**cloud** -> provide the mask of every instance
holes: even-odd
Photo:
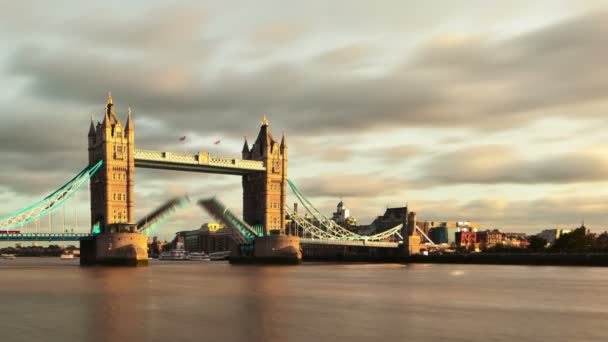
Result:
[[[314,177],[303,178],[299,179],[297,185],[304,195],[308,197],[349,197],[353,198],[362,197],[370,197],[393,195],[407,189],[407,183],[393,179],[386,179],[381,176],[372,174],[367,175],[359,174],[346,174],[344,175],[321,175]]]
[[[311,61],[304,63],[278,63],[250,71],[226,70],[213,72],[213,77],[203,77],[204,64],[197,67],[150,60],[124,60],[66,49],[44,53],[35,49],[21,49],[14,59],[14,72],[31,80],[27,89],[44,98],[85,103],[97,101],[100,93],[110,88],[149,115],[176,127],[191,127],[194,122],[206,122],[201,127],[244,130],[243,120],[253,113],[274,113],[279,124],[300,133],[352,132],[363,129],[391,129],[397,127],[447,127],[504,129],[542,118],[575,114],[581,117],[593,117],[608,109],[608,79],[596,71],[603,65],[602,57],[608,54],[606,44],[599,44],[597,39],[608,34],[603,24],[608,18],[607,13],[598,13],[555,24],[534,32],[503,40],[494,40],[483,37],[467,37],[455,39],[436,39],[418,49],[414,58],[381,76],[367,77],[319,68]],[[175,113],[168,121],[166,113]]]
[[[362,44],[352,44],[330,50],[320,55],[319,58],[320,61],[334,67],[347,65],[357,63],[367,59],[372,52],[372,47]]]
[[[155,55],[159,52],[176,56],[175,49],[182,53],[185,48],[196,48],[202,41],[203,27],[207,24],[209,13],[199,5],[174,5],[143,10],[136,10],[125,15],[117,16],[115,12],[105,11],[94,11],[71,19],[64,23],[65,33],[72,34],[79,38],[81,43],[87,44],[92,42],[96,47],[108,47],[139,51],[144,50],[154,50]],[[81,28],[78,30],[71,30],[75,27]]]
[[[608,209],[608,205],[601,196],[576,196],[560,195],[558,196],[550,196],[532,200],[481,200],[477,199],[468,201],[461,199],[434,201],[415,201],[412,206],[418,213],[418,221],[472,221],[479,222],[483,229],[499,228],[505,231],[519,231],[527,233],[536,233],[544,229],[549,229],[558,227],[568,229],[580,226],[581,220],[585,219],[585,225],[595,231],[602,231],[606,229],[605,220],[605,213]]]
[[[388,164],[392,164],[397,163],[401,161],[406,161],[409,159],[419,155],[421,153],[421,149],[419,146],[411,145],[401,145],[379,150],[374,153],[375,155]]]
[[[526,159],[519,156],[512,148],[502,145],[471,147],[456,151],[437,155],[428,161],[421,167],[425,174],[420,180],[434,184],[490,184],[509,183],[532,184],[555,184],[608,181],[608,160],[599,154],[595,153],[575,152],[567,152],[551,155],[546,155],[533,159]]]
[[[4,51],[0,61],[7,90],[0,95],[1,110],[0,143],[3,165],[0,175],[1,188],[19,197],[16,202],[30,202],[65,182],[86,163],[86,134],[90,110],[100,119],[107,90],[112,90],[121,119],[129,106],[133,106],[138,146],[158,150],[207,149],[207,141],[223,140],[216,153],[238,156],[243,135],[255,136],[262,114],[268,114],[276,137],[286,127],[290,148],[291,173],[315,203],[328,210],[335,208],[334,197],[351,196],[363,219],[377,214],[373,204],[393,202],[407,191],[409,199],[439,197],[421,206],[418,213],[449,217],[461,215],[509,223],[509,216],[500,208],[516,208],[523,214],[526,203],[518,204],[517,198],[549,185],[603,181],[607,170],[601,151],[576,152],[575,147],[555,146],[555,153],[540,152],[535,158],[517,153],[531,133],[523,129],[534,121],[567,118],[576,122],[599,120],[608,108],[608,80],[601,71],[608,51],[601,38],[606,36],[607,12],[590,13],[551,23],[559,15],[566,17],[582,9],[544,16],[534,25],[518,26],[516,36],[498,24],[479,34],[461,33],[453,22],[493,23],[494,19],[510,21],[514,17],[493,9],[490,16],[455,13],[451,8],[394,1],[382,8],[362,1],[337,4],[315,3],[286,8],[245,5],[237,9],[208,2],[208,7],[176,5],[143,10],[132,4],[121,4],[121,14],[109,12],[113,3],[104,3],[96,12],[64,2],[47,9],[44,1],[31,1],[14,5],[0,14]],[[138,171],[138,216],[181,190],[203,195],[218,194],[237,208],[241,202],[239,184],[204,176]],[[434,185],[463,185],[459,190],[474,192],[489,184],[523,184],[502,200],[450,201],[450,191]],[[193,211],[179,218],[174,227],[185,228],[206,218]],[[514,136],[490,146],[478,146],[495,137],[512,132]],[[514,8],[529,8],[528,1],[496,6],[501,9]],[[248,49],[265,51],[254,60],[243,58]],[[403,7],[416,8],[414,18],[403,20]],[[176,138],[187,134],[188,144],[178,146]],[[365,144],[365,138],[374,135],[374,144]],[[467,143],[468,149],[446,152]],[[539,212],[551,215],[540,203]],[[394,168],[394,159],[406,161]],[[601,121],[594,136],[601,136]],[[372,20],[360,22],[362,13]],[[398,130],[409,136],[395,136]]]
[[[272,46],[274,47],[287,45],[294,42],[299,38],[303,36],[306,31],[304,25],[295,21],[280,21],[267,22],[258,26],[253,33],[252,42],[258,46]]]

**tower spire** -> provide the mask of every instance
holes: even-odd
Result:
[[[280,145],[281,150],[283,150],[287,148],[286,136],[285,135],[285,130],[283,130],[282,133],[282,137]]]
[[[242,151],[244,153],[249,153],[249,148],[247,140],[247,138],[245,135],[244,139],[244,143]]]
[[[94,115],[95,114],[91,113],[91,117],[90,128],[88,135],[89,136],[91,137],[96,135],[96,133],[94,123]]]
[[[126,130],[128,131],[133,129],[132,116],[132,114],[131,107],[128,107],[128,114],[126,124]]]
[[[264,115],[262,122],[262,126],[268,126],[269,124],[269,123],[265,114]]]
[[[109,105],[113,105],[113,101],[111,91],[108,91],[108,97],[107,104]]]

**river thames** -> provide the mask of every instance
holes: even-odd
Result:
[[[15,260],[0,260],[0,341],[210,341],[214,342],[245,341],[434,341],[606,341],[608,316],[608,268],[462,265],[336,264],[304,264],[300,266],[232,266],[226,263],[177,262],[152,260],[148,268],[80,268],[77,262],[46,258],[19,258]]]

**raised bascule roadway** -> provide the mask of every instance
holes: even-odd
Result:
[[[89,165],[63,186],[40,201],[25,209],[0,219],[0,241],[81,241],[81,264],[123,264],[136,265],[147,264],[147,238],[178,210],[190,202],[187,196],[171,199],[136,222],[134,216],[134,177],[136,168],[223,174],[243,177],[243,217],[234,214],[215,197],[201,200],[197,203],[226,226],[236,246],[231,252],[231,261],[254,262],[275,262],[298,263],[302,257],[302,249],[311,250],[313,254],[322,253],[329,245],[333,248],[363,248],[387,255],[407,255],[417,248],[419,237],[413,233],[417,228],[414,215],[407,215],[402,224],[376,235],[358,235],[340,226],[322,214],[287,177],[288,163],[288,147],[284,132],[280,142],[271,135],[268,121],[264,116],[258,137],[250,148],[246,139],[240,159],[215,156],[203,151],[195,154],[135,149],[135,132],[130,108],[124,126],[119,119],[109,94],[102,122],[91,122],[88,137]],[[66,230],[65,206],[67,201],[83,188],[86,183],[89,187],[91,206],[90,225],[76,225],[80,233]],[[305,212],[301,215],[287,206],[287,192],[289,188]],[[59,228],[51,215],[59,209],[63,210],[63,226]],[[40,220],[48,216],[50,232],[39,232]],[[26,228],[33,224],[37,227],[35,233]],[[16,234],[15,229],[25,230]],[[292,229],[286,230],[288,223]]]

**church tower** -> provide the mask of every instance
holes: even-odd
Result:
[[[95,126],[92,118],[91,124],[88,136],[89,165],[94,165],[102,159],[104,162],[102,168],[92,177],[90,186],[91,200],[91,223],[93,231],[97,233],[107,231],[107,227],[116,224],[135,224],[134,213],[134,129],[130,108],[129,108],[125,125],[122,125],[115,111],[111,95],[109,93],[103,120]]]
[[[280,143],[273,138],[268,121],[265,116],[257,138],[250,150],[246,139],[243,148],[241,157],[245,160],[263,161],[266,171],[247,174],[242,177],[243,193],[243,218],[250,225],[262,224],[264,228],[264,235],[285,233],[285,214],[288,156],[288,148],[284,132]]]

